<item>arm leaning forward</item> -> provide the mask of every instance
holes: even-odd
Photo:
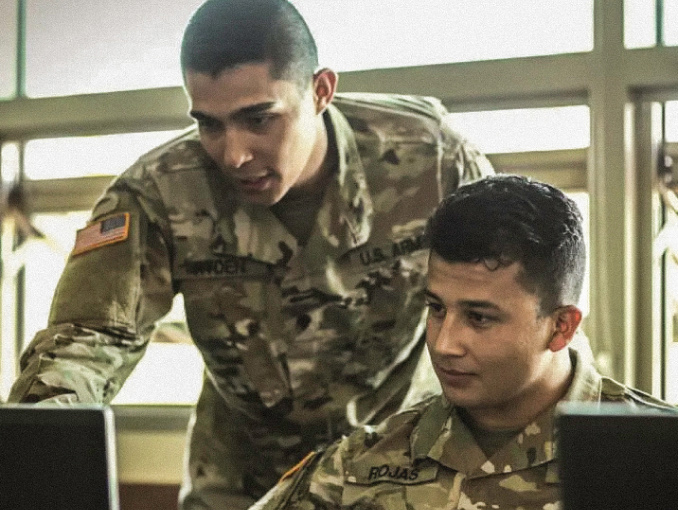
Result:
[[[47,328],[38,333],[21,355],[20,374],[13,386],[9,398],[9,402],[109,403],[145,352],[155,322],[170,309],[173,296],[169,254],[166,241],[168,232],[163,227],[161,203],[141,186],[118,181],[109,188],[95,206],[88,226],[80,232],[60,279],[53,299]]]

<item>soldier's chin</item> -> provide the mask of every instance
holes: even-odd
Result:
[[[271,206],[279,202],[282,197],[273,186],[272,188],[260,191],[244,190],[240,188],[240,195],[242,200],[248,203],[265,206]]]
[[[443,389],[443,394],[448,402],[456,407],[471,409],[482,407],[482,402],[477,398],[471,395],[465,394],[458,391],[454,391],[447,389]]]

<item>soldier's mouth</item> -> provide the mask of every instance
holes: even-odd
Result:
[[[439,365],[435,365],[436,372],[442,384],[454,386],[468,384],[471,379],[476,375],[471,372],[462,371],[449,368],[444,368]]]
[[[238,178],[237,180],[241,188],[246,192],[260,192],[269,189],[273,185],[274,175],[271,171],[264,174]]]

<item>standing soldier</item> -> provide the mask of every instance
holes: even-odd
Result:
[[[95,206],[88,226],[80,232],[55,294],[47,328],[38,333],[21,357],[21,373],[11,392],[10,401],[110,402],[145,351],[155,323],[169,310],[175,293],[183,293],[189,330],[206,363],[204,385],[191,422],[187,471],[180,497],[182,508],[244,508],[264,493],[310,449],[334,440],[362,423],[374,423],[399,408],[404,399],[415,400],[440,389],[430,373],[424,346],[424,283],[427,253],[421,242],[427,217],[442,197],[459,186],[493,172],[489,162],[449,127],[441,102],[430,98],[368,94],[336,94],[337,76],[331,69],[319,68],[315,43],[302,17],[287,0],[208,0],[195,12],[184,33],[181,56],[184,81],[197,127],[147,154],[112,183]]]

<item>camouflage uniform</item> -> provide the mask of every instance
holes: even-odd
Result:
[[[440,394],[390,418],[376,428],[366,426],[332,445],[324,454],[309,455],[303,464],[287,476],[250,510],[328,510],[332,509],[377,510],[488,509],[555,510],[559,509],[559,481],[556,466],[554,408],[548,409],[488,459],[453,407]],[[668,404],[601,375],[572,348],[570,352],[575,366],[573,381],[564,400],[597,402],[604,401],[624,402],[629,405],[669,408]]]
[[[493,172],[489,162],[455,133],[443,119],[446,112],[437,100],[389,95],[356,94],[337,96],[325,115],[339,152],[337,177],[328,185],[309,242],[302,248],[268,208],[239,201],[233,189],[203,151],[195,129],[149,153],[114,181],[94,208],[92,219],[93,238],[72,253],[57,289],[47,329],[39,332],[21,358],[21,374],[12,391],[11,401],[110,402],[144,352],[155,322],[169,310],[174,294],[183,293],[189,332],[205,360],[206,378],[192,426],[187,479],[184,489],[185,507],[236,507],[255,500],[222,499],[225,493],[263,495],[308,449],[335,439],[358,424],[374,422],[396,410],[407,392],[414,399],[437,390],[437,382],[425,368],[423,290],[427,259],[421,238],[427,217],[443,196],[463,183]],[[109,228],[119,236],[98,249],[93,247]],[[420,374],[421,385],[408,384]]]

